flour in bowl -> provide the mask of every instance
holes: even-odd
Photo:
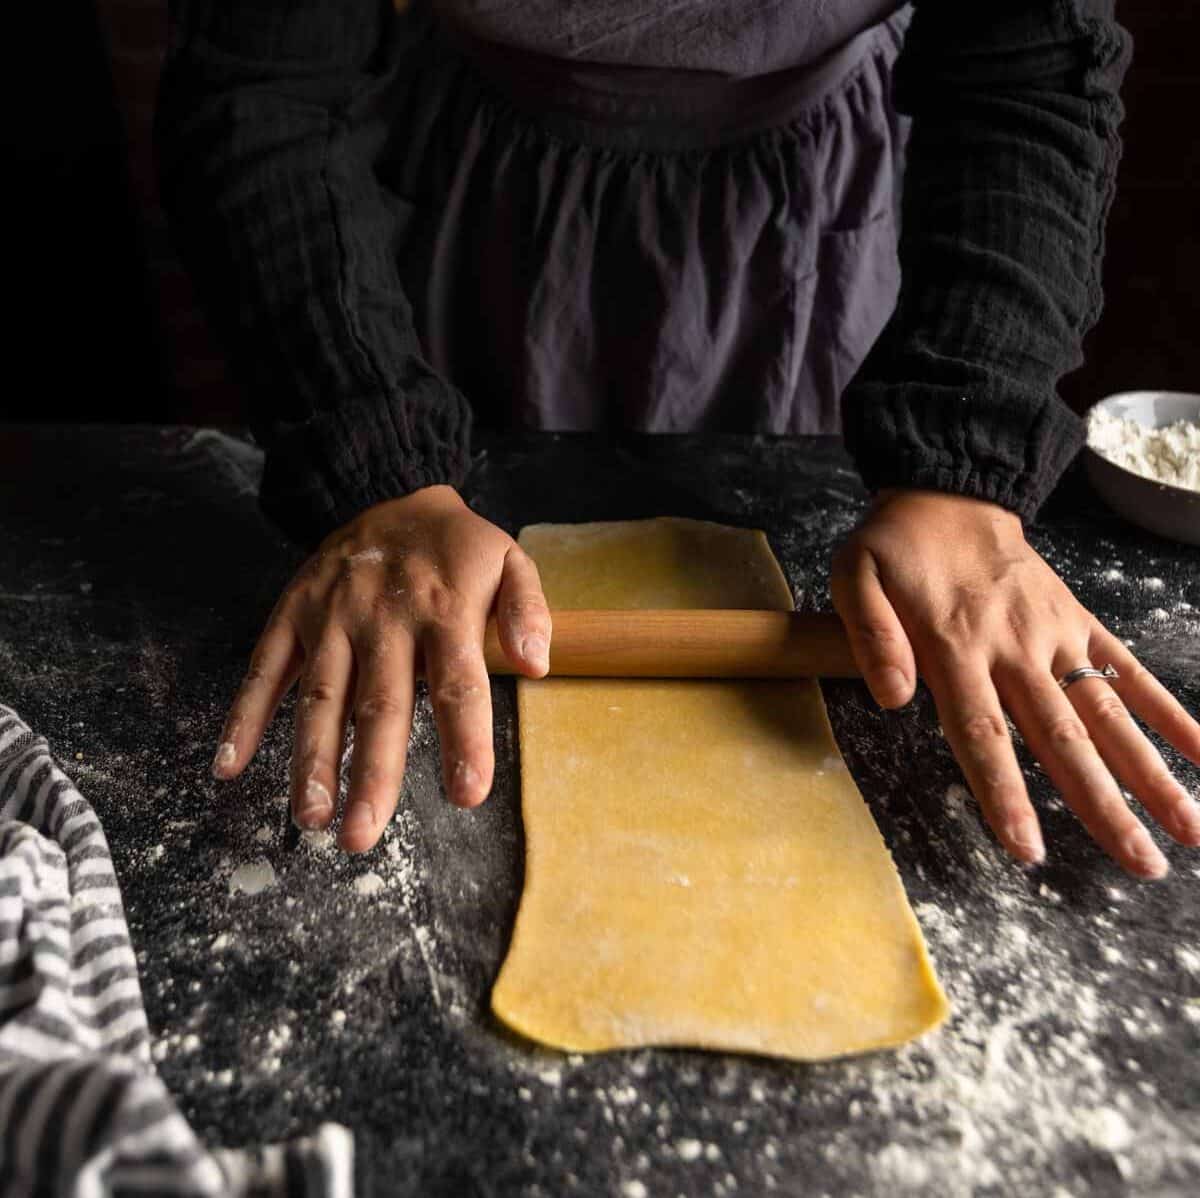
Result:
[[[1098,454],[1121,467],[1158,482],[1200,492],[1200,422],[1180,421],[1159,428],[1155,428],[1096,409],[1088,417],[1088,444]]]

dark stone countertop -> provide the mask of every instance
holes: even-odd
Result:
[[[1188,1194],[1200,1191],[1200,857],[1156,834],[1174,868],[1165,883],[1139,885],[1102,857],[1021,750],[1051,851],[1046,866],[1024,871],[1002,855],[965,794],[925,692],[899,714],[877,714],[859,682],[824,686],[839,744],[895,858],[956,1011],[942,1030],[901,1050],[815,1065],[671,1049],[568,1057],[508,1037],[487,1012],[519,894],[522,854],[512,681],[494,683],[498,774],[493,798],[470,814],[443,801],[428,703],[420,700],[400,813],[379,849],[356,859],[299,839],[281,802],[290,743],[290,699],[243,779],[218,787],[207,772],[223,713],[266,614],[298,559],[255,509],[256,452],[209,429],[0,427],[0,696],[46,737],[105,823],[131,924],[160,1071],[199,1133],[213,1146],[281,1140],[333,1119],[355,1130],[360,1193],[385,1195],[996,1194]],[[515,533],[522,523],[679,514],[766,528],[803,608],[825,608],[829,550],[861,513],[866,497],[842,452],[827,441],[699,437],[632,440],[616,448],[587,437],[539,437],[488,440],[469,491],[476,509]],[[1071,585],[1195,711],[1200,690],[1200,552],[1154,539],[1110,516],[1072,474],[1031,538]],[[261,857],[272,863],[277,883],[258,895],[230,894],[231,872]],[[1190,787],[1200,774],[1168,753]]]

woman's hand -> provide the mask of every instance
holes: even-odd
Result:
[[[838,550],[833,561],[832,595],[869,688],[882,707],[900,707],[912,697],[918,669],[933,694],[946,736],[991,827],[1012,855],[1032,863],[1044,858],[1043,840],[1005,722],[1006,710],[1058,790],[1101,847],[1130,872],[1149,879],[1164,876],[1168,864],[1121,794],[1125,786],[1179,843],[1200,846],[1200,810],[1129,715],[1132,711],[1194,762],[1200,763],[1200,726],[1114,635],[1077,602],[1064,583],[1024,539],[1020,518],[991,503],[923,490],[883,492],[861,525]],[[1085,678],[1063,691],[1056,680],[1077,667],[1112,664],[1121,675],[1116,681]]]
[[[266,625],[229,713],[213,765],[217,779],[234,778],[250,760],[283,696],[300,679],[290,785],[292,816],[302,828],[326,828],[334,817],[338,772],[348,718],[355,719],[355,745],[340,845],[354,852],[372,848],[395,810],[404,771],[418,670],[427,678],[440,739],[443,775],[449,799],[463,808],[479,805],[491,789],[494,765],[490,688],[482,651],[486,619],[495,607],[502,647],[517,670],[534,678],[547,672],[551,621],[534,563],[506,533],[472,512],[451,487],[435,486],[374,506],[329,536],[287,587]]]

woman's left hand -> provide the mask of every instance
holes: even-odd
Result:
[[[900,707],[912,697],[918,671],[931,690],[948,741],[987,820],[1005,847],[1019,859],[1035,863],[1044,857],[1043,839],[1005,721],[1006,711],[1064,799],[1100,846],[1129,872],[1156,879],[1167,872],[1167,862],[1122,796],[1123,785],[1180,844],[1200,846],[1200,810],[1129,714],[1134,713],[1194,762],[1200,763],[1200,726],[1118,639],[1075,599],[1065,584],[1025,540],[1019,517],[992,503],[931,491],[882,491],[865,519],[833,557],[832,595],[859,666],[875,699],[885,708]],[[1117,669],[1117,679],[1084,678],[1061,690],[1057,680],[1079,666]]]

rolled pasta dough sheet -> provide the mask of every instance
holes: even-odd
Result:
[[[491,997],[495,1015],[519,1033],[562,1050],[593,1051],[651,1045],[693,1046],[813,1060],[897,1045],[937,1025],[949,1011],[891,857],[839,753],[815,681],[549,679],[517,682],[526,863],[524,888],[510,948]],[[537,562],[551,608],[792,608],[790,589],[762,533],[696,521],[664,518],[639,522],[529,526],[519,541]]]

